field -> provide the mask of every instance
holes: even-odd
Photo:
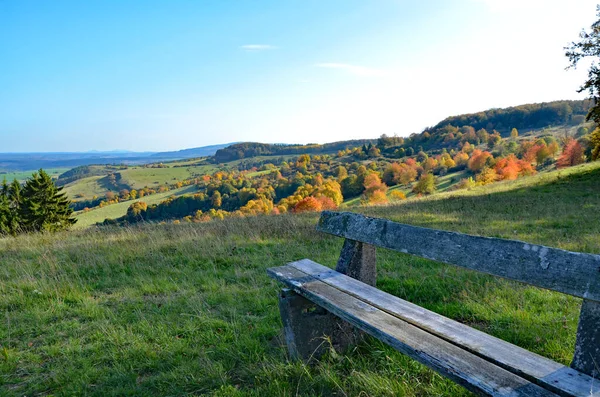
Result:
[[[207,173],[212,173],[214,169],[214,165],[202,165],[204,166],[186,167],[152,168],[138,167],[131,167],[127,170],[121,171],[122,179],[121,183],[129,186],[130,189],[139,189],[147,186],[151,188],[161,186],[173,184],[178,181],[192,178],[203,175]]]
[[[83,178],[64,186],[64,190],[69,198],[73,201],[91,200],[94,196],[103,197],[108,190],[99,181],[105,176],[90,176],[92,177]]]
[[[10,182],[15,179],[21,182],[26,180],[31,177],[33,173],[39,170],[28,170],[26,171],[0,171],[0,183],[5,177],[8,182]],[[48,173],[52,177],[54,178],[70,169],[71,168],[44,168],[44,171]]]
[[[212,165],[206,165],[186,167],[172,167],[172,165],[181,163],[177,162],[175,163],[170,163],[168,168],[129,167],[128,169],[118,170],[122,177],[118,187],[109,185],[105,176],[94,176],[83,178],[68,184],[65,187],[65,191],[73,201],[90,200],[95,196],[102,197],[110,190],[116,193],[121,189],[140,189],[146,187],[155,188],[172,185],[177,182],[214,172],[217,169]]]
[[[141,199],[131,200],[109,205],[101,208],[97,207],[86,212],[81,211],[76,214],[77,222],[74,227],[75,229],[79,229],[91,226],[106,219],[114,219],[125,215],[130,205],[138,201],[142,201],[149,205],[153,204],[157,204],[171,196],[176,196],[176,197],[188,194],[192,194],[197,191],[196,186],[191,185],[161,193],[145,196]]]
[[[0,395],[153,395],[268,396],[300,395],[381,396],[470,395],[458,386],[371,338],[344,355],[330,354],[315,367],[286,360],[277,305],[278,285],[266,276],[265,268],[306,257],[334,267],[342,240],[315,233],[316,213],[303,216],[270,216],[229,219],[200,224],[148,225],[132,228],[96,228],[52,235],[37,235],[0,239],[0,310],[3,314],[0,329]],[[412,199],[393,206],[356,208],[360,211],[412,224],[521,240],[587,252],[600,253],[600,226],[597,215],[600,209],[600,162],[467,191],[450,192],[423,199]],[[572,355],[580,301],[574,298],[383,250],[378,250],[379,288],[568,365]]]

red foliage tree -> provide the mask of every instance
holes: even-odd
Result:
[[[565,145],[562,153],[557,160],[556,163],[557,168],[561,168],[568,167],[580,164],[584,162],[584,150],[577,140],[571,138],[567,141]]]
[[[474,172],[478,172],[482,170],[486,165],[488,159],[492,158],[491,153],[477,149],[475,149],[472,154],[468,162],[468,168]]]

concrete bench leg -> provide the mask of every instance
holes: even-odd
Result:
[[[331,346],[339,352],[344,351],[349,345],[356,344],[361,335],[354,327],[303,297],[286,288],[282,290],[279,299],[279,306],[284,329],[284,334],[290,359],[300,359],[306,362],[319,359]],[[327,338],[331,341],[330,345]]]

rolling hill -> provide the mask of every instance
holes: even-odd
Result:
[[[145,225],[129,228],[95,228],[52,235],[40,234],[0,239],[0,310],[4,313],[0,333],[0,389],[7,395],[107,395],[144,395],[279,396],[285,395],[466,396],[470,393],[370,337],[345,355],[331,353],[315,367],[287,360],[277,302],[279,286],[267,277],[265,268],[306,257],[334,267],[341,247],[341,239],[315,233],[316,214],[236,218],[197,224]],[[519,240],[585,252],[600,253],[600,225],[596,220],[600,205],[600,163],[592,163],[528,178],[402,202],[397,205],[365,207],[356,210],[410,224]],[[571,359],[580,301],[571,297],[384,250],[378,250],[378,288],[565,364]]]

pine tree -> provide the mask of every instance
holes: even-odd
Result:
[[[8,195],[8,185],[6,179],[4,179],[2,184],[0,187],[0,235],[10,233],[10,220],[11,214]]]
[[[76,222],[76,219],[70,217],[73,211],[70,205],[70,201],[62,191],[62,187],[58,189],[47,173],[40,169],[38,173],[34,173],[31,178],[27,181],[21,193],[22,195],[21,214],[23,229],[26,231],[57,231],[67,229]]]
[[[6,217],[6,229],[9,234],[15,235],[21,231],[20,207],[22,202],[21,195],[21,185],[15,178],[9,186],[4,180],[2,187],[2,194],[7,202],[8,208],[7,212],[5,213]]]

